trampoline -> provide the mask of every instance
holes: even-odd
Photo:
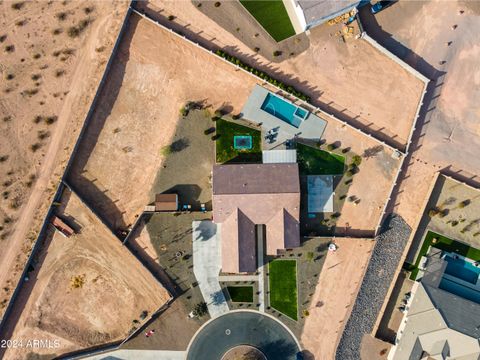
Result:
[[[237,136],[234,136],[234,148],[238,150],[247,150],[252,148],[252,136],[246,135],[241,135]]]

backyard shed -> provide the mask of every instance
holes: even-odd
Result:
[[[177,211],[178,209],[178,195],[176,194],[157,194],[155,198],[155,211]]]

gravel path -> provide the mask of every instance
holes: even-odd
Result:
[[[360,348],[363,335],[371,333],[389,287],[410,234],[412,230],[401,217],[395,214],[391,214],[384,223],[382,231],[376,239],[376,244],[350,317],[347,323],[338,347],[336,355],[336,360],[356,360],[360,359]]]

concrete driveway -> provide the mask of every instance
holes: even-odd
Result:
[[[254,311],[232,311],[207,323],[200,330],[192,341],[187,352],[187,360],[220,360],[225,353],[230,349],[239,345],[250,345],[255,347],[262,351],[268,359],[294,360],[300,349],[298,342],[292,334],[282,323],[270,316]]]
[[[210,220],[192,221],[193,251],[193,267],[194,273],[199,285],[200,290],[207,304],[210,316],[214,318],[229,311],[228,305],[219,283],[219,275],[221,267],[221,252],[220,239],[217,235],[217,225]]]

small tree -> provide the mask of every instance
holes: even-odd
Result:
[[[273,52],[273,56],[276,57],[280,56],[281,54],[282,56],[282,52],[278,50],[277,50]]]
[[[164,156],[167,156],[171,154],[172,152],[172,146],[170,145],[166,145],[168,146],[164,146],[160,151],[160,154]]]
[[[195,316],[201,317],[207,314],[208,312],[208,308],[206,303],[204,302],[199,302],[201,303],[197,303],[194,307],[193,312]]]

